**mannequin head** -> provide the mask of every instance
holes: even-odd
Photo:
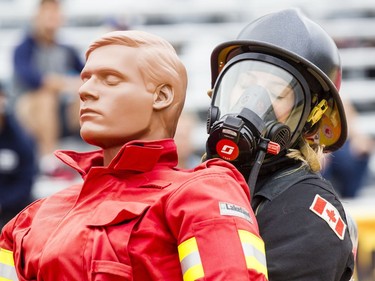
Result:
[[[104,148],[120,147],[127,142],[134,140],[154,140],[174,137],[178,119],[184,105],[187,83],[187,77],[186,70],[172,46],[162,38],[145,32],[137,31],[115,31],[106,34],[91,44],[86,54],[86,63],[81,75],[83,83],[79,91],[81,102],[80,114],[81,136],[88,143]]]

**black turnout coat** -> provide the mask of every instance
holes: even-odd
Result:
[[[261,235],[265,242],[269,281],[341,281],[350,280],[354,270],[354,262],[353,247],[346,216],[343,206],[332,186],[329,182],[322,178],[320,174],[312,172],[294,161],[281,164],[282,168],[272,172],[263,173],[258,179],[252,201],[252,205],[256,213]]]

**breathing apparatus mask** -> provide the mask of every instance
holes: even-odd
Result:
[[[249,186],[253,189],[261,165],[285,154],[289,148],[295,144],[301,133],[310,110],[311,103],[308,84],[299,72],[291,65],[273,56],[259,53],[242,53],[229,60],[219,75],[213,90],[212,101],[208,114],[207,125],[207,131],[209,135],[206,145],[207,158],[219,157],[232,163],[243,174],[251,170],[249,178]]]
[[[347,136],[347,127],[344,109],[338,90],[341,82],[341,65],[338,49],[331,37],[317,24],[309,19],[297,9],[290,8],[260,17],[243,28],[235,40],[225,42],[216,46],[211,55],[211,73],[212,101],[207,120],[207,130],[209,135],[206,145],[207,158],[219,157],[231,162],[248,180],[249,187],[253,189],[261,166],[265,173],[274,169],[279,163],[283,163],[285,156],[290,148],[300,149],[300,141],[306,142],[313,147],[318,146],[325,152],[335,151],[343,145]]]

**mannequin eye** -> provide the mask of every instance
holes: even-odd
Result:
[[[118,85],[121,81],[120,77],[113,75],[108,75],[104,77],[104,80],[107,85],[113,86]]]

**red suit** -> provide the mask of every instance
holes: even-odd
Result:
[[[84,182],[61,191],[50,197],[36,201],[5,226],[0,241],[0,276],[14,280],[11,274],[13,256],[15,270],[20,280],[112,280],[159,280],[216,280],[266,280],[267,274],[263,241],[259,238],[258,225],[249,204],[249,193],[247,185],[242,176],[231,164],[220,160],[210,160],[189,171],[176,170],[177,158],[175,143],[170,140],[143,142],[135,141],[125,144],[107,168],[102,166],[103,159],[101,151],[85,153],[69,152],[57,152],[58,157],[83,175]]]

